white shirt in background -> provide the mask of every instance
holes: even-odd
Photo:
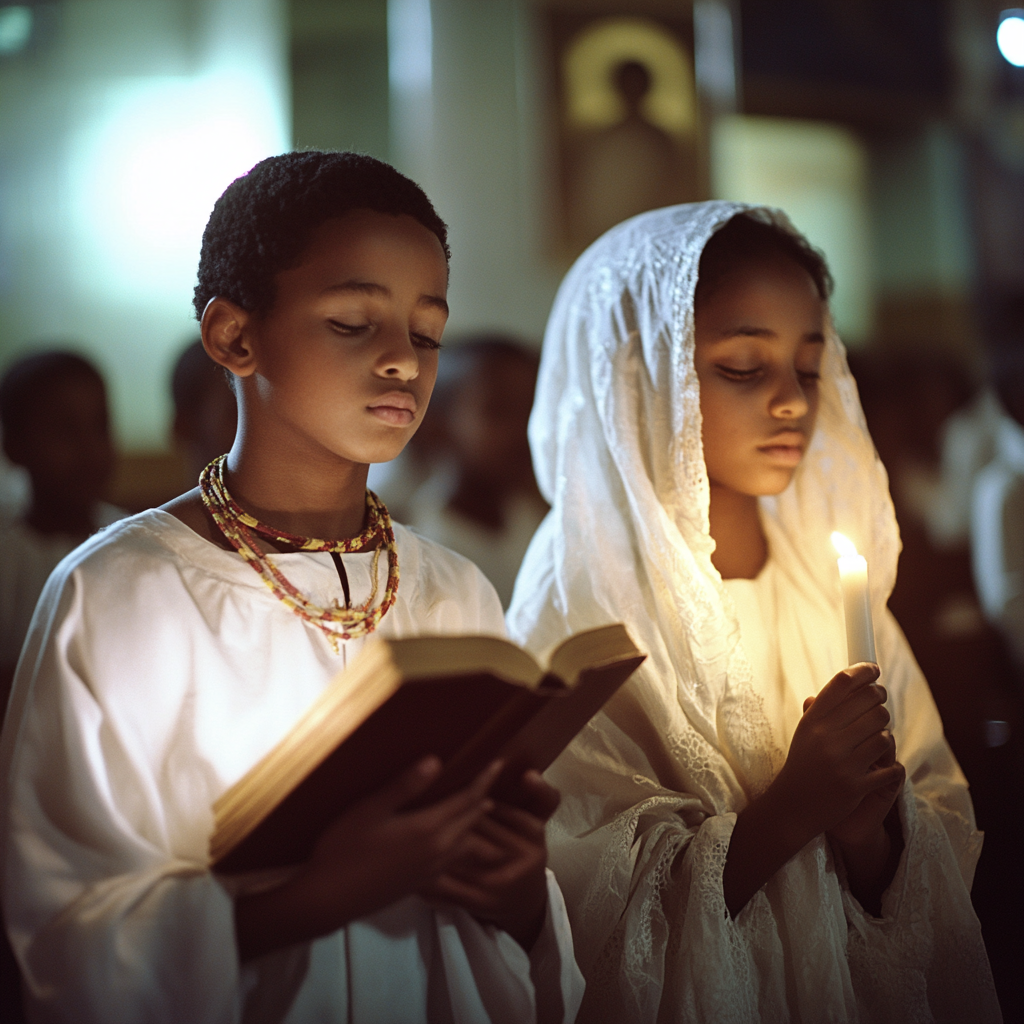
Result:
[[[1024,428],[1003,412],[995,438],[995,457],[978,475],[974,483],[971,526],[972,562],[976,586],[985,616],[1005,637],[1017,665],[1024,668]]]
[[[418,533],[459,553],[477,565],[495,588],[504,609],[509,606],[519,568],[532,538],[547,512],[547,507],[539,498],[526,495],[512,495],[504,509],[505,526],[500,530],[493,530],[476,523],[448,507],[453,488],[453,476],[448,470],[437,470],[410,498],[407,505],[408,524]]]

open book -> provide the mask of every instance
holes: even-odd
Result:
[[[507,762],[495,792],[530,768],[543,771],[644,660],[621,623],[575,634],[555,649],[547,671],[513,642],[490,636],[438,636],[393,640],[372,638],[348,667],[338,674],[281,742],[214,803],[215,829],[210,841],[210,859],[216,871],[235,872],[286,866],[306,861],[322,831],[352,803],[375,791],[429,753],[443,760],[443,772],[417,804],[436,801],[464,787],[497,757]]]

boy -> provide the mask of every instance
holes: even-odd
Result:
[[[369,633],[502,632],[498,598],[474,565],[396,526],[365,490],[367,463],[393,458],[414,432],[429,401],[446,314],[446,229],[419,188],[386,165],[367,157],[309,152],[269,158],[231,185],[217,203],[204,236],[195,303],[208,355],[232,373],[239,410],[239,429],[230,454],[204,470],[201,486],[81,547],[50,580],[24,659],[0,756],[7,787],[5,902],[9,931],[37,1017],[56,1020],[183,1021],[571,1021],[581,994],[560,893],[545,870],[544,825],[557,796],[538,776],[523,777],[523,807],[495,806],[486,797],[496,765],[458,795],[414,813],[400,810],[436,776],[440,766],[429,758],[338,819],[325,833],[308,863],[285,875],[218,879],[206,867],[212,802],[274,745]]]

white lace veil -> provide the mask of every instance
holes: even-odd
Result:
[[[560,288],[547,329],[529,436],[540,489],[553,508],[525,558],[508,618],[511,632],[542,652],[576,630],[603,621],[625,620],[635,640],[651,656],[642,676],[671,720],[681,711],[706,742],[724,753],[742,786],[755,794],[770,780],[771,765],[740,741],[750,724],[734,722],[737,702],[750,714],[744,692],[751,672],[736,641],[738,626],[718,573],[711,565],[712,542],[708,530],[709,490],[702,449],[698,382],[694,365],[694,293],[700,256],[709,236],[742,210],[793,231],[782,212],[721,201],[668,208],[637,216],[603,235],[576,263]],[[894,582],[899,539],[885,472],[868,434],[842,344],[829,327],[821,373],[820,409],[815,436],[790,488],[778,498],[761,502],[774,558],[799,564],[801,586],[817,588],[816,603],[836,608],[839,575],[829,533],[838,528],[869,558],[874,604],[883,607]],[[712,795],[720,783],[696,790]]]
[[[770,783],[783,759],[752,681],[731,599],[710,560],[709,489],[702,449],[698,382],[694,366],[694,293],[700,256],[709,237],[741,210],[793,232],[783,213],[723,201],[666,208],[636,217],[609,231],[582,255],[561,285],[546,332],[530,434],[535,470],[551,509],[524,559],[507,619],[510,635],[542,657],[573,631],[622,620],[649,660],[548,773],[564,796],[549,832],[550,859],[570,906],[578,958],[590,986],[581,1019],[662,1020],[661,999],[671,999],[671,1019],[755,1020],[768,1004],[789,1005],[785,962],[801,962],[808,991],[804,1020],[856,1019],[841,892],[821,838],[792,860],[730,925],[720,880],[735,814]],[[838,570],[829,534],[838,528],[868,559],[878,655],[887,684],[900,754],[911,778],[938,778],[963,832],[952,873],[969,878],[978,850],[965,784],[942,738],[941,723],[913,657],[885,605],[894,581],[900,542],[886,476],[869,436],[843,347],[829,325],[821,371],[819,415],[811,444],[789,487],[779,497],[761,500],[762,517],[779,581],[783,671],[800,675],[813,694],[847,663]],[[914,715],[903,714],[913,692]]]

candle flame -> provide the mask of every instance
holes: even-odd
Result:
[[[856,547],[846,536],[838,532],[831,533],[831,539],[834,546],[839,555],[843,557],[856,557],[858,554]]]

